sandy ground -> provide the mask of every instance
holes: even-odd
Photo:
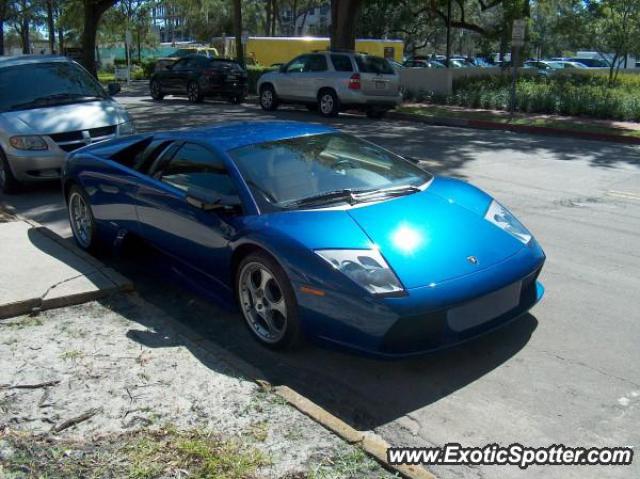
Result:
[[[271,464],[260,469],[260,477],[271,478],[298,477],[393,477],[370,459],[361,457],[347,467],[331,468],[336,458],[345,457],[353,448],[284,402],[276,395],[262,391],[257,384],[239,377],[225,361],[178,334],[163,322],[163,313],[134,295],[120,295],[110,300],[44,312],[36,317],[23,316],[0,322],[0,434],[15,430],[70,439],[86,439],[142,429],[156,429],[171,425],[176,428],[206,430],[241,440],[264,453]],[[58,433],[52,430],[88,411],[93,416]],[[0,453],[0,477],[2,472]]]

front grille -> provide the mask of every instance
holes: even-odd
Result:
[[[115,136],[117,129],[117,125],[111,125],[107,126],[83,130],[50,134],[49,136],[60,148],[66,152],[70,152],[93,143],[109,139]]]

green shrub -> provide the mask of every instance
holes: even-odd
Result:
[[[555,114],[632,121],[640,121],[640,74],[620,73],[617,79],[609,82],[608,70],[596,71],[560,72],[547,77],[526,72],[520,75],[517,84],[516,110],[531,113]],[[491,76],[459,78],[454,81],[452,95],[432,95],[428,100],[434,103],[456,105],[472,108],[507,110],[510,105],[512,76],[507,72],[501,74]]]
[[[257,94],[257,83],[259,79],[264,73],[275,70],[277,68],[270,67],[266,67],[255,65],[248,65],[247,67],[249,92],[252,94]]]

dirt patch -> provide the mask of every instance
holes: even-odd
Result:
[[[124,295],[103,303],[96,302],[45,312],[36,317],[23,316],[0,322],[0,424],[0,428],[12,449],[29,451],[36,473],[31,473],[18,464],[11,467],[24,477],[55,477],[55,469],[43,469],[44,459],[38,448],[42,441],[65,445],[90,458],[97,454],[115,454],[114,461],[132,461],[126,450],[115,450],[113,444],[134,442],[146,438],[161,456],[169,450],[178,455],[180,444],[189,438],[200,441],[207,437],[216,438],[216,444],[199,442],[198,450],[235,445],[243,452],[251,451],[251,466],[238,476],[197,475],[204,458],[192,463],[178,459],[192,473],[187,477],[342,478],[393,477],[358,449],[344,442],[290,406],[280,397],[239,376],[227,362],[177,334],[163,321],[164,313],[133,295]],[[134,474],[121,469],[118,477],[178,477],[156,469],[152,475]],[[87,477],[81,464],[71,464],[68,473],[58,477]],[[15,433],[26,434],[26,439],[16,443]],[[167,424],[178,432],[166,436]]]

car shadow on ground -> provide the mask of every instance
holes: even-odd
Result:
[[[189,289],[173,271],[174,267],[154,253],[137,249],[135,253],[127,252],[107,262],[133,280],[140,298],[187,327],[198,337],[212,341],[218,346],[239,357],[260,371],[271,384],[289,386],[356,428],[363,430],[373,429],[402,417],[437,401],[472,383],[511,359],[526,345],[537,326],[537,319],[529,314],[494,332],[455,348],[412,359],[390,361],[374,359],[319,347],[309,343],[299,350],[288,352],[275,352],[260,345],[251,337],[239,313],[226,311]],[[149,315],[144,307],[132,307],[128,300],[115,298],[107,302],[108,307],[129,319],[144,325]],[[129,338],[151,347],[176,346],[166,339],[161,333],[134,331]],[[219,363],[211,361],[209,353],[197,341],[193,344],[185,344],[202,363],[210,367]]]

